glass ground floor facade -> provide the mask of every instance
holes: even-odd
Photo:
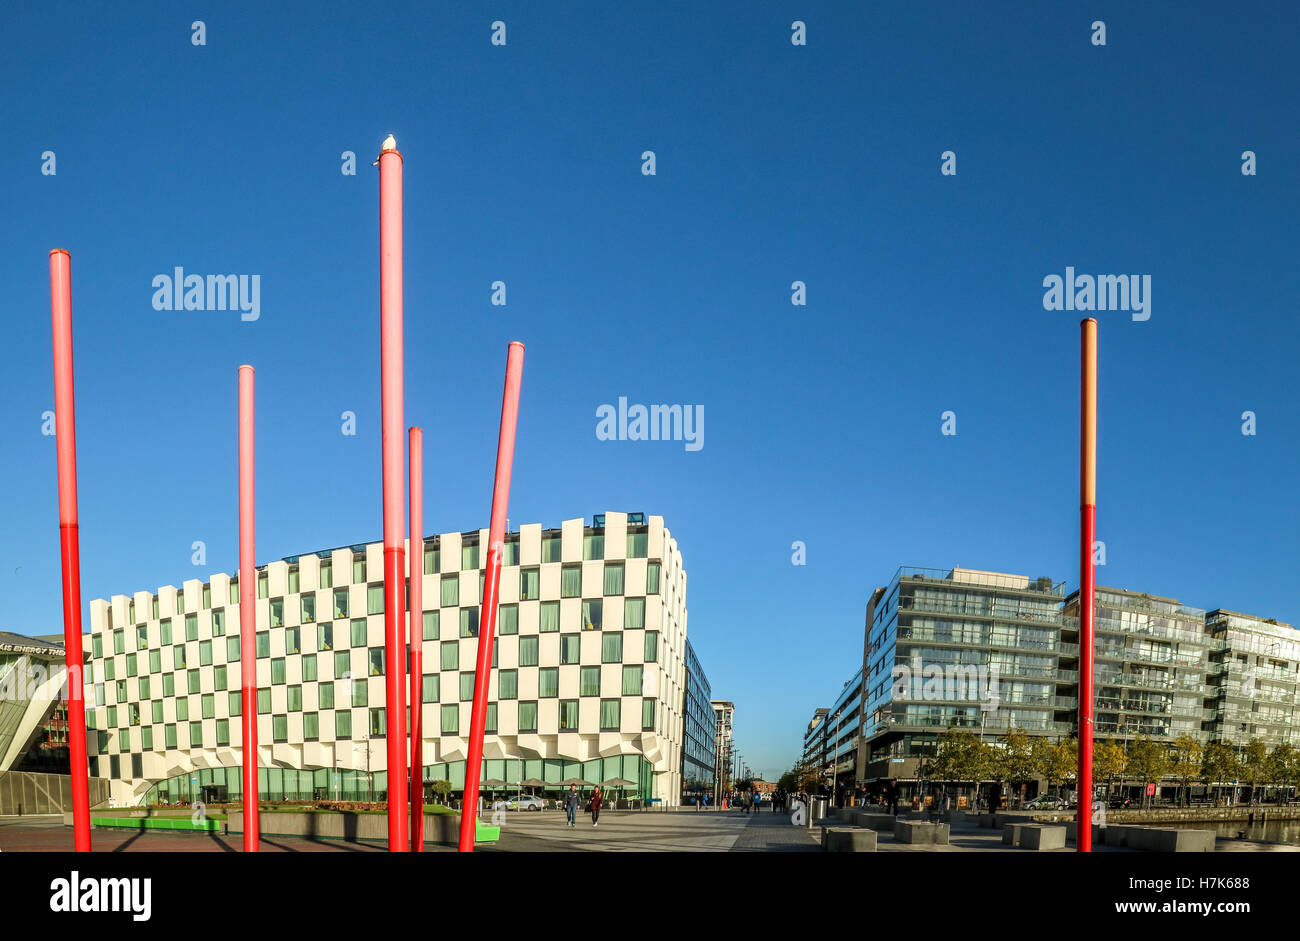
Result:
[[[486,759],[482,764],[481,786],[485,794],[521,791],[554,797],[567,788],[562,782],[573,779],[591,782],[582,788],[622,779],[633,784],[609,786],[627,799],[644,799],[653,795],[653,767],[641,754],[628,754],[582,761],[559,759]],[[259,799],[267,802],[320,800],[374,801],[386,799],[387,772],[370,772],[347,769],[315,768],[300,769],[259,767]],[[154,783],[146,793],[144,804],[186,804],[201,800],[209,803],[242,801],[242,770],[241,766],[199,769]],[[425,764],[423,776],[428,799],[433,799],[433,782],[450,781],[453,796],[465,788],[465,761]],[[488,781],[501,781],[505,784],[489,785]]]

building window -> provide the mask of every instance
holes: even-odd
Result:
[[[124,629],[118,629],[113,632],[113,641],[114,651],[116,654],[120,654],[124,653]]]
[[[540,603],[540,632],[558,632],[560,628],[560,606],[558,600]]]
[[[188,721],[190,717],[189,714],[189,702],[187,698],[180,698],[175,701],[176,719],[182,721]]]
[[[601,699],[600,704],[600,731],[619,731],[621,723],[621,699]]]
[[[523,733],[535,733],[537,729],[537,712],[538,706],[536,701],[526,701],[518,703],[518,732]]]
[[[302,656],[302,678],[304,682],[316,682],[318,677],[317,657],[314,653]]]
[[[369,710],[370,728],[370,738],[381,738],[385,737],[386,731],[386,708],[372,708]]]
[[[622,673],[622,695],[642,695],[643,665],[624,665]]]
[[[440,716],[441,734],[459,734],[459,706],[454,704],[446,704],[441,707]]]
[[[385,649],[382,647],[369,648],[368,669],[368,676],[383,676],[385,671]]]
[[[438,569],[438,562],[439,550],[436,546],[426,545],[424,551],[424,563],[423,568],[424,574],[436,574]]]
[[[147,625],[142,625],[136,628],[136,650],[144,650],[148,648],[147,631]]]
[[[579,708],[578,700],[562,700],[559,705],[559,726],[561,731],[578,731]]]
[[[317,625],[317,651],[329,651],[333,649],[333,626],[332,622],[324,622]]]
[[[517,566],[519,563],[519,538],[517,534],[513,536],[507,536],[503,547],[502,560],[502,566]]]
[[[624,602],[624,629],[643,629],[645,624],[645,598],[627,598]]]
[[[628,532],[626,537],[627,551],[626,555],[628,559],[646,558],[648,551],[648,532]]]
[[[240,598],[238,578],[231,578],[229,585],[228,602],[231,605],[239,603]]]
[[[258,659],[270,657],[270,635],[269,631],[257,632],[255,636],[256,648],[256,655]]]
[[[659,594],[660,569],[661,567],[659,562],[649,562],[647,568],[646,591],[647,595]]]
[[[261,688],[257,690],[257,708],[258,714],[271,714],[271,690],[267,688]]]
[[[172,641],[171,619],[163,619],[160,623],[160,645],[165,646],[170,645]]]
[[[460,637],[477,637],[479,634],[479,626],[478,609],[471,607],[463,607],[459,609]]]
[[[602,628],[603,603],[600,599],[583,600],[582,607],[582,622],[584,630],[598,630]]]
[[[287,710],[293,712],[300,712],[302,709],[302,689],[301,685],[292,685],[287,688]]]
[[[173,647],[173,669],[178,670],[186,668],[186,650],[184,646],[178,646]]]
[[[562,566],[561,573],[561,598],[567,598],[581,597],[581,565],[576,564]]]
[[[319,737],[319,714],[314,712],[304,714],[303,719],[303,732],[305,741],[317,741]]]
[[[126,675],[129,677],[134,677],[138,675],[138,665],[136,653],[133,653],[126,656]]]
[[[97,634],[92,637],[92,645],[93,657],[96,659],[102,659],[103,653],[102,636]]]
[[[441,670],[454,670],[458,669],[459,656],[458,658],[459,644],[457,641],[441,642],[440,648],[441,664]]]
[[[367,613],[371,615],[384,614],[385,608],[384,585],[381,583],[367,586]]]
[[[485,733],[495,734],[498,730],[498,704],[494,702],[487,704],[485,720]]]
[[[332,564],[332,560],[321,560],[319,567],[319,587],[323,589],[328,589],[333,587]]]
[[[184,618],[186,641],[194,641],[198,639],[198,635],[197,614],[187,614]]]
[[[477,542],[466,542],[462,544],[461,557],[461,569],[467,571],[475,570],[479,568],[479,546]]]
[[[642,702],[642,725],[643,731],[653,731],[655,726],[655,708],[656,700],[649,698],[645,698]]]
[[[202,586],[201,599],[201,607],[205,609],[211,609],[211,589],[210,584],[205,584]]]
[[[540,570],[536,568],[525,568],[520,570],[520,600],[537,600],[540,595]]]
[[[462,701],[471,701],[473,697],[475,680],[475,673],[471,672],[461,672],[459,675],[459,699]]]
[[[351,713],[347,710],[340,710],[335,712],[335,722],[336,726],[335,735],[336,739],[344,740],[351,739],[352,732],[351,725]]]
[[[442,607],[452,607],[459,605],[459,576],[455,574],[444,574],[440,582],[440,602]]]
[[[355,648],[361,648],[367,646],[367,621],[363,618],[350,620],[350,636],[351,646]]]
[[[154,649],[149,652],[149,670],[151,674],[161,672],[161,650]]]
[[[341,679],[351,675],[351,656],[349,651],[336,651],[334,661],[334,679]]]
[[[439,640],[439,616],[440,612],[437,610],[423,612],[423,640]]]
[[[164,697],[171,697],[175,695],[174,688],[174,673],[163,674],[163,693]]]
[[[656,663],[658,654],[658,631],[649,631],[645,634],[644,647],[644,654],[643,659],[645,663]]]
[[[562,558],[561,547],[561,533],[544,533],[542,536],[542,554],[541,561],[544,563],[551,563],[560,562]]]
[[[335,682],[325,682],[318,685],[318,707],[322,709],[331,709],[335,708]]]
[[[437,702],[440,695],[439,686],[440,674],[431,674],[422,677],[422,701],[426,703]]]
[[[224,691],[228,688],[227,677],[227,668],[224,664],[214,667],[214,689],[218,691]]]
[[[271,681],[274,686],[286,683],[286,658],[276,658],[271,661]]]
[[[584,534],[584,549],[583,556],[584,560],[604,560],[604,533],[598,533]]]
[[[577,664],[580,660],[580,636],[575,634],[567,634],[561,636],[560,640],[561,644],[561,664]]]
[[[224,609],[219,609],[212,612],[212,636],[217,637],[224,636],[226,632],[226,628],[225,613]]]
[[[297,654],[301,653],[300,641],[301,629],[296,627],[290,627],[285,629],[285,650],[286,654]]]
[[[616,663],[622,661],[622,646],[623,634],[616,632],[605,634],[602,638],[602,663]]]
[[[366,580],[366,561],[364,553],[358,553],[353,557],[352,576],[352,582],[355,584],[363,584]]]
[[[257,591],[257,595],[258,599],[267,599],[269,592],[269,578],[267,572],[263,571],[258,573],[257,580],[258,584]]]
[[[348,618],[348,590],[344,588],[333,590],[333,617],[337,619]]]
[[[149,676],[143,676],[138,680],[139,697],[142,701],[150,698],[150,694],[151,686]]]
[[[539,690],[538,694],[540,698],[558,698],[559,684],[559,671],[557,667],[539,669]]]
[[[164,739],[166,748],[174,750],[177,746],[177,733],[175,724],[169,724],[164,727]]]
[[[300,623],[304,624],[313,623],[315,620],[315,594],[308,593],[300,596]]]
[[[228,711],[231,717],[239,717],[242,713],[242,698],[241,691],[236,690],[228,693]]]
[[[518,606],[513,604],[501,605],[499,608],[499,635],[514,635],[518,633]]]
[[[527,636],[519,638],[519,667],[537,666],[539,661],[539,638],[535,636]]]
[[[213,661],[213,646],[211,640],[206,640],[199,643],[200,665],[205,666],[212,665]]]
[[[582,666],[580,673],[580,696],[600,696],[600,666]]]
[[[205,719],[210,719],[215,717],[215,695],[210,693],[201,695],[201,717]]]
[[[196,669],[187,670],[187,686],[189,694],[196,694],[200,692],[200,672]]]
[[[604,568],[603,591],[604,596],[618,596],[623,594],[624,588],[624,565],[621,561],[616,563],[606,563]]]
[[[146,727],[141,729],[141,742],[143,751],[151,751],[153,747],[152,727]]]
[[[518,695],[518,675],[516,670],[500,670],[498,673],[498,700],[505,700],[516,699]]]

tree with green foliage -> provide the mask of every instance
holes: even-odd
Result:
[[[1190,784],[1200,776],[1203,760],[1203,748],[1199,741],[1188,735],[1181,735],[1170,748],[1170,764],[1169,773],[1179,782],[1179,798],[1182,803],[1190,804]]]
[[[1129,748],[1127,769],[1129,776],[1143,784],[1143,806],[1150,806],[1150,796],[1146,794],[1146,785],[1157,784],[1169,773],[1172,762],[1169,748],[1166,744],[1154,741],[1145,736],[1139,736]]]
[[[1259,738],[1252,738],[1243,749],[1242,754],[1240,778],[1250,786],[1250,804],[1258,803],[1259,784],[1268,780],[1270,775],[1268,746]]]
[[[1224,786],[1232,786],[1239,777],[1239,763],[1236,750],[1227,742],[1211,742],[1203,750],[1201,782],[1216,787],[1216,798]]]
[[[970,781],[977,791],[981,783],[988,777],[990,768],[990,749],[975,732],[950,727],[940,734],[935,755],[926,763],[926,775],[930,780],[947,782],[963,785]]]
[[[437,780],[432,783],[432,789],[439,802],[445,805],[453,788],[450,780]]]
[[[1023,729],[1010,728],[999,737],[1000,748],[993,750],[992,770],[990,777],[1016,785],[1022,785],[1034,779],[1036,775],[1036,766],[1031,738]]]
[[[1052,743],[1045,737],[1034,737],[1032,748],[1037,774],[1045,778],[1049,786],[1057,789],[1059,795],[1062,788],[1076,779],[1078,772],[1078,744],[1076,739],[1071,738]]]
[[[1093,752],[1093,776],[1095,781],[1105,781],[1107,796],[1109,796],[1115,780],[1124,774],[1127,762],[1127,755],[1124,749],[1114,740],[1106,740],[1095,745]]]
[[[1280,743],[1270,752],[1268,762],[1269,782],[1278,789],[1278,803],[1290,801],[1290,792],[1300,773],[1300,753],[1288,743]]]

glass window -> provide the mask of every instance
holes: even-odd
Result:
[[[541,562],[548,563],[560,562],[562,558],[561,549],[561,533],[556,532],[542,534],[542,555]]]
[[[494,702],[487,704],[485,722],[485,732],[490,733],[496,733],[498,729],[498,704]]]
[[[150,690],[151,688],[149,676],[143,676],[138,680],[139,698],[143,700],[149,699],[151,694]]]
[[[161,650],[154,649],[149,651],[149,673],[161,673]]]
[[[532,666],[537,666],[539,661],[539,638],[535,636],[525,636],[519,638],[519,666],[523,667]]]
[[[441,670],[457,670],[459,665],[458,658],[459,645],[457,641],[441,642],[440,648],[441,652]]]
[[[648,532],[628,532],[626,537],[627,549],[626,557],[630,559],[637,558],[646,558],[648,551]]]
[[[238,578],[232,578],[229,584],[228,604],[238,604],[240,599],[239,590]]]
[[[370,738],[380,738],[385,737],[386,731],[386,708],[372,708],[369,710],[370,732]]]
[[[161,645],[166,646],[172,643],[171,619],[163,619],[160,623],[160,641]]]
[[[294,627],[285,628],[285,648],[286,654],[297,654],[301,653],[300,638],[300,628]]]
[[[518,633],[518,606],[513,604],[501,605],[499,608],[499,635],[513,635]]]
[[[578,664],[580,657],[580,639],[579,635],[573,634],[565,634],[560,637],[561,647],[561,664]]]
[[[477,542],[473,543],[463,543],[461,554],[461,569],[466,571],[479,569],[479,546]]]
[[[658,632],[654,631],[650,631],[645,634],[643,660],[647,663],[653,663],[657,662],[658,639]]]
[[[627,598],[624,602],[624,629],[643,629],[645,620],[645,598]]]
[[[257,710],[259,714],[271,714],[271,690],[268,688],[259,688],[257,691]]]
[[[302,678],[304,682],[314,682],[318,679],[317,658],[315,654],[310,654],[302,656]]]
[[[560,702],[559,718],[561,731],[577,731],[578,727],[579,707],[578,700],[565,700]]]
[[[318,685],[318,706],[322,709],[331,709],[335,708],[335,683],[327,681]]]
[[[603,594],[607,596],[617,596],[623,594],[624,586],[624,565],[621,561],[616,563],[606,563],[604,569]]]
[[[577,564],[563,566],[561,570],[561,598],[581,597],[581,566]]]
[[[367,623],[365,619],[354,619],[350,622],[351,642],[351,646],[359,648],[367,646]]]
[[[385,650],[381,647],[369,648],[368,667],[368,674],[371,676],[380,676],[384,675],[385,659]]]
[[[584,552],[583,556],[584,560],[604,560],[604,533],[598,533],[584,534]]]
[[[148,751],[153,749],[152,727],[144,727],[141,731],[142,750]],[[141,774],[137,776],[142,776],[142,772]]]
[[[136,650],[144,650],[148,648],[147,631],[147,625],[140,625],[136,630]]]
[[[125,660],[126,674],[129,677],[134,677],[138,675],[138,663],[136,654],[132,653],[127,655]]]
[[[119,629],[113,632],[113,637],[114,653],[121,654],[125,652],[124,629]]]
[[[271,661],[271,681],[273,685],[282,684],[286,682],[286,662],[285,658],[276,658]]]
[[[177,739],[176,724],[165,725],[164,732],[164,738],[166,747],[174,750],[177,746]]]
[[[317,651],[329,651],[333,649],[333,626],[332,622],[324,622],[317,625]]]
[[[255,636],[257,658],[266,658],[270,657],[270,635],[269,631],[257,632]]]
[[[286,715],[274,715],[272,721],[273,743],[285,743],[288,739],[288,724]]]
[[[186,614],[184,618],[186,641],[193,641],[198,640],[197,614]]]
[[[174,673],[163,674],[163,695],[166,697],[171,697],[175,695],[174,686]]]
[[[333,617],[339,619],[348,618],[348,590],[345,588],[340,588],[333,591]]]
[[[267,599],[269,591],[269,581],[268,574],[264,571],[258,573],[257,579],[258,583],[258,599]]]
[[[622,662],[622,644],[623,634],[616,632],[606,633],[602,638],[602,662],[609,663]]]
[[[455,704],[446,704],[441,707],[440,717],[441,719],[441,730],[442,734],[459,734],[459,706]]]
[[[537,600],[540,595],[540,570],[536,568],[525,568],[520,570],[520,600]]]
[[[439,639],[439,616],[440,612],[437,610],[423,612],[423,640],[435,640]]]
[[[284,623],[284,603],[282,598],[279,598],[270,600],[269,605],[270,626],[273,628],[282,627]]]
[[[160,700],[156,700],[151,703],[152,721],[156,723],[161,723],[163,720],[163,702]]]
[[[335,712],[335,735],[336,739],[350,739],[352,734],[351,723],[351,713],[347,710],[339,710]]]
[[[660,562],[649,562],[647,566],[647,578],[646,591],[647,595],[659,594],[660,569]]]
[[[520,733],[537,731],[537,701],[522,701],[519,703],[518,720],[518,728]]]
[[[115,680],[115,662],[112,658],[104,659],[104,679],[109,680]]]
[[[219,665],[214,668],[214,689],[218,691],[223,691],[228,688],[227,679],[227,667],[224,665]]]
[[[353,557],[352,576],[352,583],[359,584],[366,582],[366,561],[364,553],[358,553]]]
[[[622,673],[622,695],[642,695],[642,683],[643,669],[642,665],[624,665]]]
[[[227,662],[239,662],[241,655],[241,643],[239,635],[232,635],[227,637]]]
[[[621,699],[601,699],[600,704],[600,727],[602,731],[619,731],[621,722]]]
[[[459,699],[462,701],[471,701],[474,693],[475,673],[471,672],[461,672],[459,675]]]
[[[478,613],[478,609],[470,607],[463,607],[459,609],[460,637],[477,637],[479,632]]]
[[[518,692],[518,676],[516,670],[500,670],[498,673],[498,700],[505,700],[517,698]]]
[[[289,711],[297,712],[302,710],[302,689],[301,685],[292,685],[287,687],[287,707]]]
[[[215,728],[216,744],[219,746],[229,746],[230,742],[229,719],[216,719]]]
[[[452,607],[459,604],[459,576],[455,574],[448,574],[441,576],[440,601],[442,607]]]
[[[649,698],[645,698],[642,702],[642,723],[643,731],[653,731],[655,726],[655,706],[656,700]]]
[[[201,597],[201,606],[206,609],[211,609],[211,589],[210,584],[205,584],[202,586]]]
[[[173,669],[183,669],[186,665],[186,650],[184,646],[178,645],[173,648]]]
[[[201,695],[201,717],[207,719],[215,717],[215,695],[210,693]]]
[[[293,567],[288,570],[288,594],[296,594],[300,592],[300,574],[298,568]]]
[[[213,659],[212,642],[209,640],[199,642],[200,666],[212,665]]]
[[[351,698],[351,705],[356,706],[364,706],[368,705],[368,683],[364,681],[356,681],[348,684]]]
[[[517,566],[519,563],[519,535],[507,536],[503,547],[502,558],[502,566]]]
[[[550,667],[539,670],[539,698],[553,698],[558,697],[559,685],[559,674],[558,667]]]
[[[367,613],[372,615],[384,613],[385,609],[384,586],[381,582],[380,584],[369,585],[367,589]]]
[[[187,680],[188,692],[192,694],[200,692],[200,675],[199,670],[195,669],[187,670]]]
[[[351,659],[349,651],[336,651],[334,661],[334,679],[341,679],[351,674]]]
[[[319,737],[319,714],[314,712],[304,714],[303,720],[304,741],[316,741]]]
[[[580,674],[580,696],[598,696],[600,692],[600,666],[582,666]]]
[[[426,703],[433,702],[437,702],[440,696],[439,686],[440,674],[430,674],[422,676],[422,701]]]
[[[236,690],[228,692],[228,712],[233,717],[237,717],[241,715],[242,711],[242,696],[240,690]]]
[[[439,552],[438,547],[426,544],[424,551],[424,574],[436,574],[438,567],[438,558]]]
[[[332,560],[321,560],[319,567],[319,587],[323,589],[328,589],[333,587],[332,564]]]
[[[175,703],[176,714],[176,718],[181,721],[189,721],[189,702],[187,698],[182,697],[177,699]]]
[[[300,623],[304,624],[313,623],[315,620],[315,595],[311,593],[300,595],[301,612],[300,610]]]
[[[540,603],[540,632],[558,632],[560,628],[560,606],[558,600]]]
[[[214,637],[224,636],[226,632],[226,626],[225,613],[224,609],[219,609],[212,612],[212,633]]]
[[[583,600],[582,609],[583,630],[600,630],[602,626],[603,604],[599,599]]]
[[[103,651],[102,636],[97,634],[92,637],[92,645],[93,657],[96,659],[102,659],[103,655]]]

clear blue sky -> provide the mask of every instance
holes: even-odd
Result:
[[[236,567],[235,417],[237,364],[259,367],[259,558],[380,538],[377,175],[369,164],[391,130],[406,156],[406,420],[426,428],[429,532],[486,526],[506,341],[528,343],[511,520],[551,523],[608,509],[663,514],[687,560],[690,635],[718,696],[737,702],[737,742],[753,768],[774,775],[792,761],[811,710],[829,703],[860,658],[865,599],[900,563],[997,569],[1077,582],[1077,313],[1044,311],[1042,278],[1065,270],[1152,275],[1152,319],[1101,313],[1100,535],[1109,552],[1098,581],[1299,622],[1297,529],[1297,134],[1294,6],[1111,3],[882,5],[805,3],[499,4],[229,7],[30,5],[5,12],[0,105],[0,266],[5,296],[0,630],[61,631],[54,442],[39,431],[52,397],[47,251],[72,251],[84,599],[153,587]],[[192,273],[261,274],[261,317],[153,310],[151,279],[178,266]],[[705,405],[705,446],[596,440],[595,409],[623,394],[632,402]],[[190,566],[191,542],[207,541],[209,567]],[[508,307],[490,306],[490,283],[507,282]],[[491,20],[507,22],[507,47],[489,44]],[[790,306],[793,280],[808,283],[808,307]],[[807,47],[789,43],[793,19],[807,21]],[[956,151],[958,176],[940,175],[940,153]],[[341,411],[358,415],[357,437],[340,435]],[[208,45],[191,46],[190,21],[202,17]],[[1107,22],[1107,46],[1089,43],[1093,19]],[[358,154],[357,176],[339,173],[343,150]],[[807,542],[807,566],[791,566],[792,541]],[[1241,435],[1242,411],[1257,412],[1258,435]],[[1258,176],[1240,174],[1245,149],[1257,152]],[[957,436],[939,434],[943,411],[957,413]],[[657,152],[657,176],[640,174],[645,149]],[[56,152],[57,176],[40,174],[44,150]]]

